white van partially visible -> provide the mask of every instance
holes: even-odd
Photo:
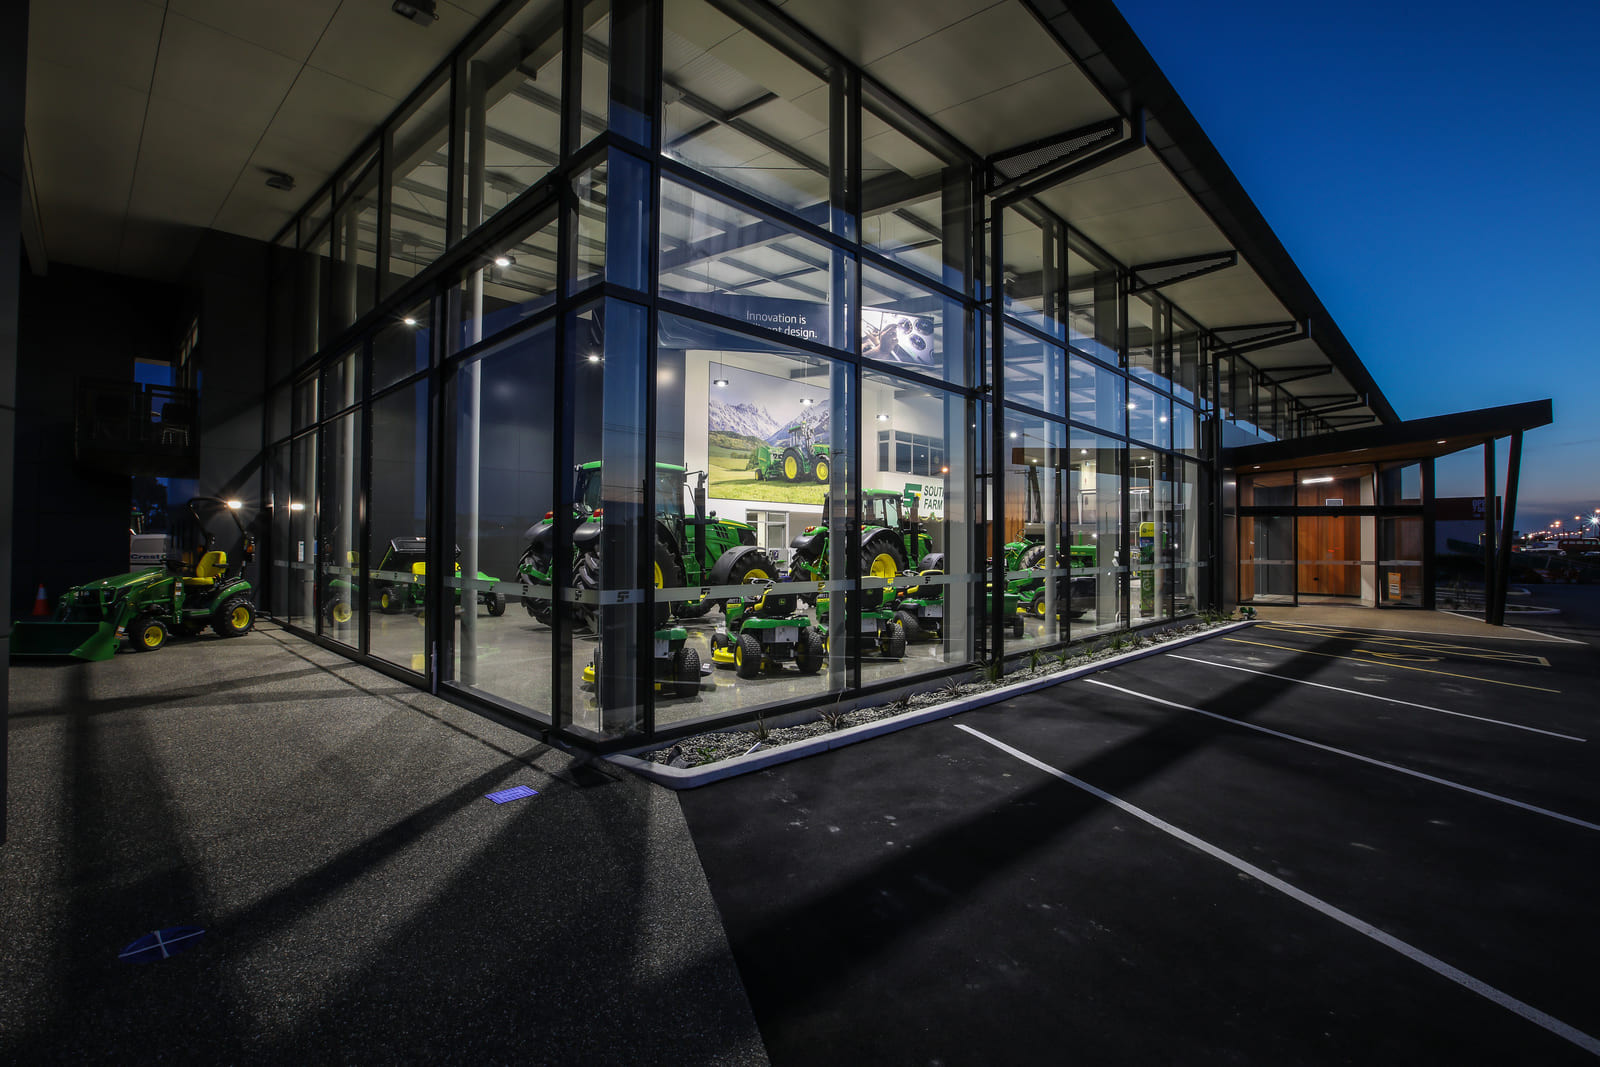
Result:
[[[166,534],[151,533],[147,534],[138,534],[130,532],[130,552],[129,573],[164,566],[167,555],[168,541]]]

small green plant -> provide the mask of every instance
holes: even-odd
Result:
[[[1041,652],[1036,648],[1029,651],[1028,669],[1031,671],[1037,670],[1041,660]]]
[[[826,724],[830,731],[837,731],[843,728],[847,713],[835,707],[834,710],[821,712],[821,719]]]
[[[754,733],[758,741],[766,741],[769,737],[769,730],[765,722],[764,717],[758,714],[755,720],[754,729]]]
[[[982,669],[982,674],[985,681],[992,684],[998,682],[1003,672],[1003,663],[997,659],[984,665]]]
[[[1058,665],[1065,668],[1073,658],[1072,654],[1070,650],[1062,650],[1055,657]]]

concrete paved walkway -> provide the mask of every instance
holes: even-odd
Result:
[[[600,764],[588,764],[266,626],[240,640],[205,638],[99,664],[11,665],[9,834],[0,861],[0,1062],[174,1062],[678,1063],[766,1063],[765,1053],[676,797]],[[141,935],[182,924],[206,930],[187,953],[155,962],[119,962],[119,952]],[[484,793],[526,784],[539,795],[496,806]]]
[[[1484,639],[1506,639],[1544,641],[1560,643],[1563,639],[1539,632],[1540,615],[1519,619],[1509,616],[1505,627],[1492,626],[1480,620],[1450,612],[1376,608],[1358,603],[1341,604],[1324,602],[1297,606],[1259,606],[1256,610],[1259,619],[1311,626],[1350,627],[1371,630],[1408,631]]]

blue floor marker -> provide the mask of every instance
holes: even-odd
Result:
[[[176,926],[155,931],[131,942],[119,952],[119,959],[125,962],[150,962],[166,959],[186,951],[196,945],[205,932],[202,928],[187,926]]]
[[[486,794],[486,798],[497,804],[501,804],[526,797],[537,795],[537,791],[527,786],[517,786]]]

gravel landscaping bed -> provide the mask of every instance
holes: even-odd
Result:
[[[911,694],[883,704],[836,713],[823,709],[816,720],[791,726],[768,727],[760,721],[748,728],[701,733],[679,740],[672,745],[638,754],[639,759],[676,768],[698,767],[755,752],[761,752],[847,728],[883,720],[1021,682],[1043,679],[1114,657],[1194,636],[1239,622],[1239,618],[1217,616],[1144,634],[1122,634],[1046,653],[1036,653],[1019,661],[1021,665],[1001,677],[962,681],[953,679],[931,690]]]

